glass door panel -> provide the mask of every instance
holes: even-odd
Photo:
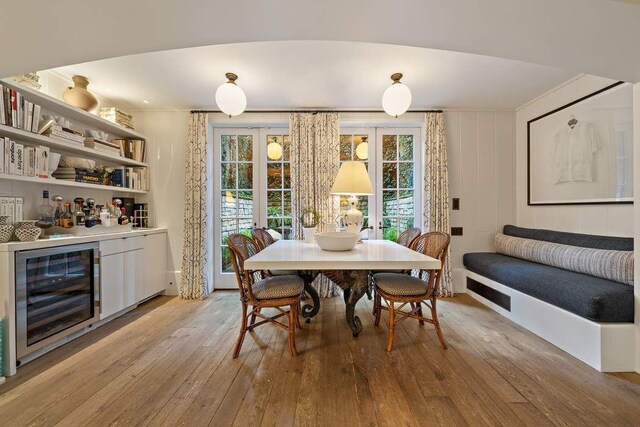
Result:
[[[419,223],[418,215],[420,195],[417,187],[420,175],[419,166],[421,164],[418,150],[419,142],[419,129],[381,129],[378,133],[378,146],[380,155],[378,160],[379,168],[376,190],[382,197],[378,209],[377,238],[396,241],[399,234]]]
[[[375,133],[372,129],[350,128],[342,128],[340,138],[340,165],[345,161],[362,161],[367,169],[372,183],[375,183],[375,162],[371,163],[371,159],[375,157],[375,144],[369,142],[375,141]],[[371,226],[375,221],[375,212],[370,211],[369,206],[375,206],[375,196],[358,196],[358,208],[363,214],[363,228],[369,228],[362,231],[361,236],[364,239],[373,238]],[[335,196],[340,198],[340,216],[342,217],[350,207],[348,200],[350,196]]]
[[[287,129],[266,129],[261,137],[263,148],[261,156],[266,165],[263,181],[266,183],[266,196],[265,211],[266,224],[262,224],[268,229],[279,234],[279,238],[288,240],[293,238],[292,227],[291,188],[291,146]]]
[[[217,215],[214,216],[214,233],[216,237],[214,247],[214,282],[215,288],[236,288],[235,277],[230,250],[227,245],[228,236],[237,233],[251,236],[251,229],[257,221],[255,214],[256,201],[258,196],[254,190],[256,177],[255,167],[257,135],[256,131],[244,129],[216,129],[214,133],[214,185],[215,191],[214,208]]]

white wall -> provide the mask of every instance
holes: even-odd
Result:
[[[451,227],[463,227],[463,236],[452,236],[451,255],[455,291],[463,292],[465,288],[462,259],[465,252],[493,251],[493,236],[506,224],[512,224],[515,220],[514,153],[514,116],[512,112],[491,112],[447,111],[445,115],[449,160],[450,198],[460,198],[460,210],[451,211]]]
[[[614,83],[615,81],[595,76],[583,75],[571,80],[516,110],[516,212],[517,224],[524,227],[544,228],[562,231],[629,237],[633,236],[633,205],[527,206],[527,136],[526,131],[527,121],[554,109],[562,106]]]
[[[168,294],[177,294],[182,258],[184,175],[185,148],[188,138],[188,129],[189,111],[145,111],[134,113],[136,129],[146,136],[150,147],[147,159],[151,169],[150,183],[152,196],[149,205],[152,225],[168,228],[168,239],[167,282],[171,284],[167,289]]]
[[[640,83],[634,84],[634,147],[634,185],[636,189],[640,188],[640,159]],[[634,287],[635,303],[636,346],[636,371],[640,373],[640,262],[635,261],[635,283]],[[640,204],[637,203],[638,197],[633,197],[636,202],[634,206],[633,217],[634,230],[634,242],[640,241]],[[640,245],[635,244],[635,259],[638,260],[640,253]],[[635,194],[639,194],[637,189]]]

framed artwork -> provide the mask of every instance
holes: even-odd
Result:
[[[528,205],[565,205],[633,203],[633,85],[623,82],[618,82],[527,122]]]

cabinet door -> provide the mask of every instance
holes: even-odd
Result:
[[[128,307],[136,304],[143,299],[144,276],[142,250],[138,248],[138,250],[129,251],[122,254],[124,257],[124,278],[125,300],[125,306]]]
[[[125,286],[124,273],[125,269],[124,260],[124,255],[120,253],[111,255],[103,255],[100,260],[101,270],[100,284],[101,296],[101,309],[100,318],[103,319],[125,308]]]
[[[145,236],[143,259],[142,263],[145,267],[144,274],[144,298],[148,297],[163,291],[166,289],[166,275],[167,265],[166,261],[167,253],[166,233],[161,233],[157,234],[152,234]]]

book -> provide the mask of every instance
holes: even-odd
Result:
[[[16,172],[16,162],[15,141],[11,140],[10,139],[9,146],[10,146],[9,151],[9,174],[15,174]]]
[[[12,126],[12,118],[11,97],[11,93],[9,88],[5,86],[3,94],[3,98],[5,106],[5,124],[11,126]]]
[[[23,175],[24,173],[24,146],[23,144],[15,143],[15,163],[16,161],[15,174],[18,175]]]
[[[10,141],[8,137],[4,137],[4,159],[3,172],[7,174],[11,173],[10,172]]]
[[[6,117],[4,99],[4,87],[1,83],[0,86],[0,124],[4,125],[5,123],[6,125]]]
[[[23,209],[24,199],[21,197],[16,197],[15,200],[15,207],[14,222],[19,222],[23,220],[24,218]]]
[[[16,201],[14,197],[7,197],[7,202],[8,200],[7,207],[7,211],[6,215],[9,216],[9,221],[13,223],[15,221]]]
[[[49,148],[42,146],[37,147],[38,152],[36,157],[37,167],[37,175],[41,178],[49,178],[48,168]]]
[[[35,160],[36,153],[36,149],[33,147],[25,147],[25,162],[26,166],[24,175],[31,177],[36,177],[36,169],[35,165],[36,159]]]
[[[0,215],[5,216],[9,216],[8,222],[12,222],[12,220],[10,216],[9,205],[9,201],[10,197],[2,196],[0,196]]]
[[[0,173],[5,173],[4,164],[4,155],[5,151],[4,148],[5,140],[4,138],[0,138]]]
[[[31,132],[35,132],[34,133],[38,132],[40,120],[41,106],[37,104],[34,104],[33,112],[32,117],[32,125]]]
[[[14,127],[18,127],[17,110],[17,97],[16,99],[17,94],[15,90],[14,89],[10,89],[10,94],[11,116],[11,125]]]

